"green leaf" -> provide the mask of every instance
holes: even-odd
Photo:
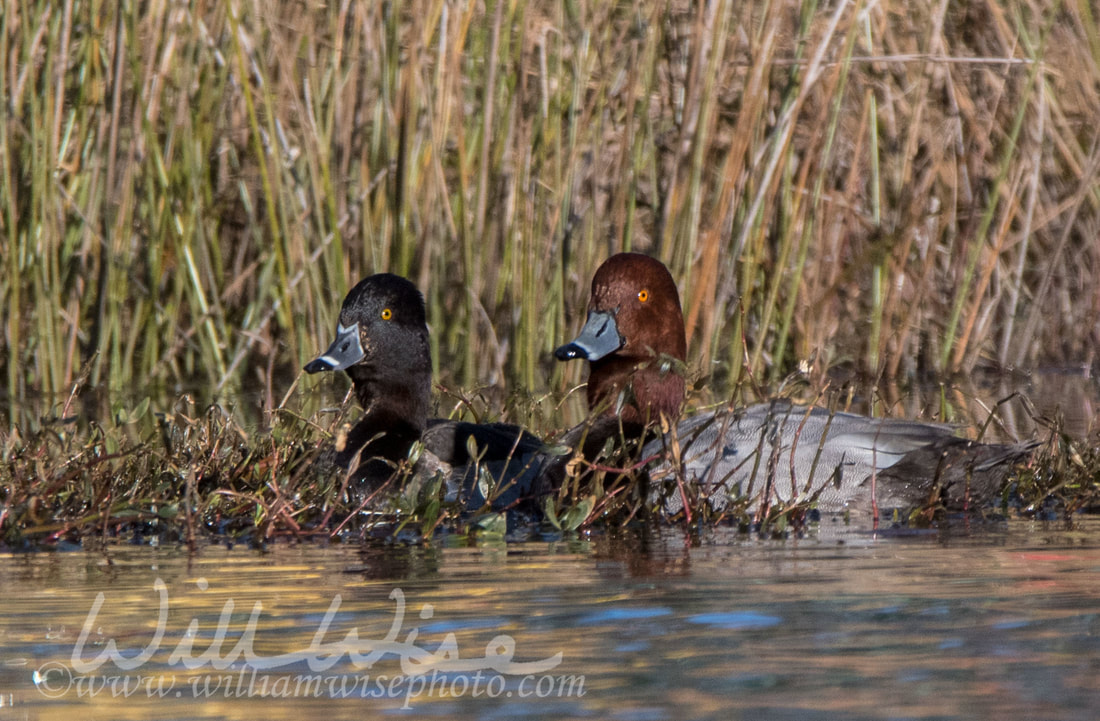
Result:
[[[478,463],[487,451],[488,447],[479,451],[475,437],[472,434],[467,437],[465,445],[470,460]]]
[[[503,513],[488,513],[477,516],[472,520],[471,525],[475,528],[484,533],[498,534],[502,536],[506,533],[506,515]]]
[[[148,412],[150,404],[150,397],[145,397],[138,405],[135,409],[132,410],[126,423],[133,423],[144,417]]]
[[[426,535],[434,528],[440,512],[441,506],[439,499],[434,499],[427,504],[421,515],[422,522],[421,527],[421,531],[422,535]]]
[[[478,489],[487,502],[492,498],[492,494],[495,489],[496,482],[485,466],[480,465],[477,467],[478,477]]]
[[[573,531],[580,527],[590,514],[595,504],[595,497],[591,496],[587,496],[566,512],[561,519],[560,523],[563,530],[568,531]]]
[[[555,499],[552,495],[549,495],[544,498],[543,509],[545,518],[549,521],[554,528],[560,531],[562,528],[557,515],[557,507]]]

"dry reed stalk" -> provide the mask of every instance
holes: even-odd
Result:
[[[439,382],[486,390],[498,413],[527,412],[504,404],[506,388],[535,399],[573,386],[581,371],[553,364],[546,352],[577,327],[592,270],[612,251],[633,247],[667,260],[682,286],[696,372],[736,380],[746,371],[776,383],[801,361],[815,359],[893,375],[966,369],[989,362],[1024,366],[1085,358],[1097,320],[1100,196],[1094,179],[1100,94],[1096,18],[1079,3],[1056,10],[1023,0],[982,5],[815,4],[564,6],[552,3],[453,5],[435,0],[317,6],[280,2],[267,7],[32,3],[0,18],[0,219],[6,391],[11,398],[66,389],[83,363],[94,358],[94,380],[111,388],[196,384],[221,392],[288,387],[302,362],[329,339],[340,297],[357,278],[380,269],[411,274],[428,297]]]

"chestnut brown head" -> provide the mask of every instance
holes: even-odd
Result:
[[[663,415],[670,420],[678,416],[684,397],[683,365],[686,358],[686,337],[678,291],[669,271],[660,261],[638,253],[621,253],[611,257],[600,266],[593,279],[589,300],[587,321],[577,338],[557,349],[554,354],[559,360],[586,359],[590,364],[587,395],[590,411],[599,414],[619,414],[625,423],[647,424]]]

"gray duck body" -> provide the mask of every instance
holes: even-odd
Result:
[[[873,509],[909,509],[935,500],[952,509],[991,502],[999,493],[1009,465],[1026,457],[1035,444],[982,444],[958,437],[952,425],[899,419],[874,418],[779,400],[738,409],[699,413],[680,422],[675,431],[648,441],[641,455],[662,459],[649,469],[651,501],[662,504],[667,513],[679,513],[684,504],[677,480],[689,482],[714,510],[722,510],[732,501],[747,501],[746,510],[755,511],[764,503],[813,502],[822,513],[871,513]]]

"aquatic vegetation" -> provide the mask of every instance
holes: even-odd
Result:
[[[1096,433],[1085,439],[1074,439],[1056,427],[1051,433],[1052,441],[1044,446],[1032,465],[1021,473],[1015,485],[1006,490],[1006,499],[1011,498],[1023,512],[1042,518],[1066,516],[1079,512],[1095,512],[1100,509],[1100,434]]]
[[[812,497],[753,509],[749,499],[735,499],[717,511],[693,488],[684,488],[685,512],[671,519],[654,506],[639,471],[654,458],[640,458],[641,443],[610,443],[596,459],[569,458],[561,488],[542,499],[543,519],[522,518],[518,529],[506,513],[472,512],[444,499],[441,477],[414,473],[416,447],[406,462],[394,464],[391,482],[365,496],[347,473],[316,462],[326,444],[337,443],[359,411],[353,400],[306,416],[284,405],[270,410],[264,430],[248,430],[235,420],[233,410],[216,403],[201,404],[184,395],[157,412],[157,403],[144,398],[131,412],[117,412],[110,422],[88,422],[76,412],[82,396],[77,386],[62,404],[37,423],[0,433],[0,545],[8,548],[122,537],[138,542],[191,542],[204,537],[258,544],[277,537],[307,540],[356,540],[368,536],[418,540],[443,535],[456,538],[506,538],[510,534],[556,534],[642,524],[726,524],[757,533],[782,534],[803,529],[818,518]],[[1023,467],[998,507],[974,508],[976,515],[1053,517],[1094,510],[1100,501],[1100,443],[1073,440],[1054,430],[1034,463]],[[951,520],[945,510],[934,499],[907,518],[883,518],[882,524],[927,525]],[[541,428],[552,441],[559,430]],[[548,446],[550,454],[567,450]]]

